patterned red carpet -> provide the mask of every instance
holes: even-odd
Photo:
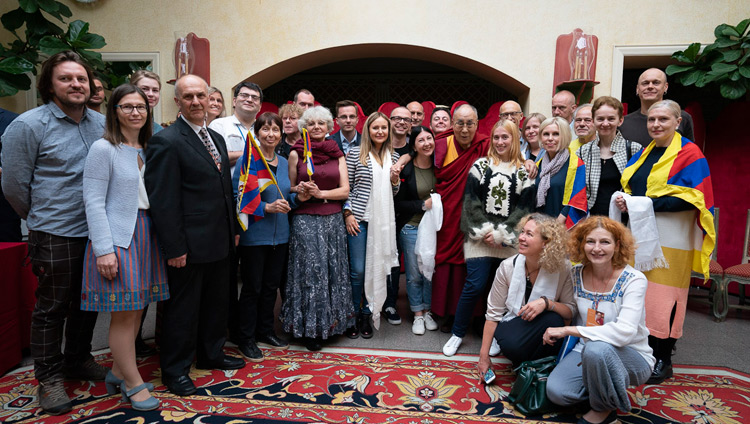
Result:
[[[211,371],[193,370],[191,375],[200,387],[197,395],[184,398],[171,395],[161,383],[157,356],[139,363],[142,375],[156,386],[156,395],[163,402],[160,410],[145,413],[134,411],[117,396],[107,396],[103,383],[67,382],[68,393],[75,397],[73,412],[56,418],[41,413],[36,398],[36,384],[31,370],[20,370],[0,378],[0,421],[8,423],[128,423],[179,422],[184,424],[295,423],[407,423],[411,424],[495,422],[502,423],[577,422],[576,413],[571,411],[527,419],[513,410],[505,400],[514,378],[508,364],[502,361],[494,365],[498,376],[495,384],[488,386],[480,385],[474,371],[475,358],[467,355],[446,358],[440,354],[402,351],[379,351],[359,349],[328,349],[324,353],[293,349],[280,352],[266,351],[266,360],[258,364],[250,363],[240,371]],[[726,369],[698,367],[680,367],[675,370],[676,377],[658,386],[645,385],[631,390],[632,414],[619,416],[622,423],[668,423],[738,424],[750,421],[750,375]],[[96,358],[106,364],[111,359],[107,353]]]

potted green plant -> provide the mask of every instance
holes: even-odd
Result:
[[[682,63],[670,65],[666,68],[666,73],[676,81],[685,86],[695,85],[697,87],[716,86],[722,97],[733,100],[746,96],[750,96],[750,30],[750,18],[743,20],[735,26],[724,24],[719,25],[715,28],[714,33],[716,40],[701,50],[701,43],[692,43],[684,50],[675,52],[671,57]]]

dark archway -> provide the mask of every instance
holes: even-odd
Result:
[[[394,101],[401,104],[414,100],[422,101],[427,100],[449,105],[458,100],[465,100],[476,105],[482,117],[489,106],[498,101],[513,99],[524,102],[528,94],[528,87],[515,79],[496,69],[471,59],[443,51],[419,46],[396,44],[363,44],[329,48],[301,55],[279,63],[247,78],[263,87],[266,100],[280,105],[291,99],[296,89],[307,88],[314,93],[317,101],[328,107],[332,107],[336,101],[347,98],[359,102],[367,113],[374,110],[384,101]]]

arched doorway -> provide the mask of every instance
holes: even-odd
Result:
[[[528,94],[528,86],[498,70],[471,59],[443,51],[425,47],[400,44],[362,44],[328,48],[298,56],[279,63],[247,78],[263,87],[266,99],[278,105],[290,100],[297,89],[306,88],[314,93],[317,101],[330,108],[338,101],[346,98],[359,102],[367,113],[374,110],[384,101],[394,101],[401,104],[414,100],[422,101],[428,100],[449,105],[458,100],[464,100],[476,105],[482,117],[489,106],[498,101],[514,99],[523,104]]]

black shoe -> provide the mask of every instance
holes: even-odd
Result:
[[[197,391],[197,389],[192,381],[188,375],[184,375],[174,378],[169,378],[165,377],[162,379],[164,384],[170,392],[178,396],[189,396],[195,394]]]
[[[394,307],[387,307],[384,311],[384,315],[385,315],[388,322],[393,325],[398,325],[402,322],[401,318]]]
[[[372,314],[363,314],[360,325],[360,331],[361,337],[365,339],[369,339],[373,337],[373,329],[371,324],[371,320]]]
[[[224,355],[222,359],[212,363],[202,363],[200,362],[196,364],[196,368],[201,369],[210,369],[231,370],[240,369],[244,367],[246,363],[242,358],[234,357],[235,356]]]
[[[136,338],[135,346],[136,358],[146,358],[157,354],[157,350],[153,347],[144,342],[140,337]]]
[[[63,374],[65,379],[72,380],[97,381],[103,381],[110,369],[99,364],[91,357],[90,357],[84,361],[72,364],[66,363],[63,368]]]
[[[609,424],[613,423],[617,421],[617,410],[612,410],[604,420],[599,423],[593,423],[587,420],[582,417],[577,421],[577,424]]]
[[[658,359],[654,367],[651,377],[647,380],[647,384],[661,384],[665,380],[673,376],[673,370],[671,364],[666,364],[662,359]]]
[[[305,338],[304,341],[305,347],[310,351],[319,351],[323,348],[320,342],[317,338]]]
[[[359,338],[360,334],[359,332],[359,328],[355,325],[355,326],[347,328],[344,333],[345,336],[351,339],[355,339]]]
[[[272,333],[264,336],[260,336],[256,338],[257,344],[262,347],[277,350],[282,350],[288,348],[289,344],[283,340],[277,337],[275,334]]]
[[[262,362],[264,359],[264,355],[258,347],[255,342],[249,340],[249,342],[241,344],[238,348],[240,352],[245,358],[251,362]]]

